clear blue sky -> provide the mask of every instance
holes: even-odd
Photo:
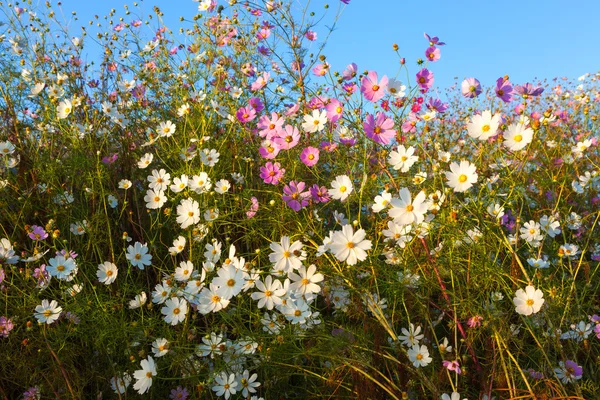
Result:
[[[600,53],[598,48],[600,1],[530,0],[508,0],[504,1],[478,0],[431,0],[427,2],[394,0],[351,0],[344,10],[328,43],[325,53],[334,70],[342,71],[349,62],[357,62],[359,70],[372,69],[393,78],[398,71],[398,58],[392,50],[392,44],[397,43],[410,68],[412,81],[418,69],[415,62],[418,57],[424,58],[427,42],[422,33],[438,36],[445,43],[440,61],[429,65],[436,77],[435,86],[441,89],[451,86],[457,76],[459,85],[465,77],[476,77],[485,86],[493,85],[498,77],[508,74],[514,84],[559,76],[575,78],[587,72],[593,73],[600,70]],[[133,1],[114,0],[83,1],[79,0],[61,0],[66,15],[75,9],[81,19],[72,24],[74,34],[96,14],[104,17],[113,7],[124,17],[124,3],[134,10]],[[190,18],[196,13],[198,3],[189,0],[138,0],[139,10],[151,15],[153,5],[159,6],[165,15],[165,22],[175,33],[180,25],[179,16]],[[340,2],[336,0],[312,0],[310,8],[319,15],[326,3],[331,6],[323,22],[330,23]],[[298,5],[307,4],[307,0],[294,0]],[[318,29],[319,39],[324,37],[324,29]],[[403,72],[398,78],[405,80],[407,75]],[[227,4],[228,0],[217,0],[221,4]]]

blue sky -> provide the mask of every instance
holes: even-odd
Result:
[[[475,77],[485,86],[492,86],[497,78],[507,74],[513,83],[524,83],[545,78],[562,77],[576,78],[587,72],[593,73],[600,70],[600,54],[597,43],[599,32],[597,17],[600,13],[600,1],[567,2],[563,0],[536,1],[532,0],[508,0],[500,2],[484,0],[432,0],[428,2],[393,0],[353,0],[345,7],[324,52],[333,68],[340,71],[351,62],[356,62],[361,70],[375,70],[381,75],[396,76],[399,70],[399,58],[392,50],[392,43],[397,43],[410,71],[410,78],[414,81],[414,75],[419,69],[415,62],[417,58],[423,58],[427,43],[423,33],[438,37],[445,42],[440,61],[429,65],[436,77],[435,86],[441,89],[449,87],[457,80],[459,84],[465,77]],[[72,24],[74,34],[96,14],[104,16],[114,7],[124,17],[124,3],[134,10],[133,1],[115,0],[83,1],[76,0],[61,0],[66,16],[73,10],[77,11],[80,19]],[[179,16],[192,17],[198,5],[190,0],[138,0],[139,7],[147,16],[155,5],[159,6],[165,15],[165,22],[175,33],[180,25]],[[330,6],[323,24],[331,24],[333,15],[340,4],[338,0],[312,0],[309,7],[319,16],[327,2]],[[307,4],[307,0],[294,0],[298,7]],[[317,29],[320,39],[324,37],[325,29]],[[398,77],[404,81],[407,73],[403,72]],[[225,0],[217,1],[226,4]]]

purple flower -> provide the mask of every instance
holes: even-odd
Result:
[[[48,233],[43,229],[45,228],[35,225],[30,228],[32,229],[30,233],[29,232],[29,237],[33,240],[37,241],[46,239],[48,237]]]
[[[513,232],[516,227],[516,220],[512,214],[511,210],[506,210],[504,215],[500,220],[501,225],[505,227],[508,231]]]
[[[524,98],[526,98],[530,96],[537,96],[541,94],[544,90],[545,89],[540,86],[534,86],[530,83],[526,83],[525,85],[515,85],[514,90]]]
[[[186,400],[189,395],[189,394],[186,388],[181,388],[183,387],[179,386],[175,389],[171,390],[170,395],[170,399],[173,400]]]
[[[594,333],[595,333],[597,338],[600,339],[600,324],[596,324],[595,328],[594,329]]]
[[[426,105],[428,109],[433,111],[433,110],[439,113],[443,113],[447,110],[449,106],[448,103],[443,103],[440,99],[436,99],[430,98],[429,99]]]
[[[429,41],[429,45],[432,46],[442,46],[446,44],[444,42],[440,42],[438,37],[431,37],[426,33],[424,33],[424,37]]]
[[[317,163],[319,159],[319,150],[316,148],[309,146],[304,149],[303,150],[300,155],[300,159],[306,166],[311,167],[317,164]]]
[[[250,98],[249,103],[250,106],[254,109],[256,113],[260,113],[264,108],[264,106],[260,98],[254,97],[252,98]]]
[[[324,186],[320,187],[316,184],[314,184],[310,189],[310,193],[314,202],[317,203],[325,203],[329,201],[330,199],[327,187]]]
[[[0,337],[4,337],[4,338],[8,337],[9,333],[14,327],[12,321],[8,318],[4,316],[3,316],[1,317],[0,318]]]
[[[5,274],[4,269],[0,267],[0,284],[2,284],[2,282],[3,282],[5,278]]]
[[[304,182],[291,181],[288,185],[285,185],[283,190],[284,192],[283,199],[290,208],[297,212],[301,209],[307,206],[309,203],[308,197],[310,197],[310,192],[303,192],[306,186]]]
[[[432,87],[434,80],[434,76],[432,72],[425,68],[422,68],[416,75],[417,84],[420,86],[421,90],[424,94],[428,89]]]
[[[320,143],[320,148],[323,150],[327,152],[332,152],[337,148],[337,144],[333,142],[324,141]]]
[[[500,98],[503,102],[508,103],[512,101],[513,97],[514,90],[512,85],[508,79],[501,77],[496,82],[495,92],[498,98]]]
[[[477,79],[473,78],[467,78],[462,82],[461,87],[462,95],[466,98],[474,98],[478,96],[482,91],[480,83]]]
[[[37,387],[30,387],[27,391],[23,393],[23,400],[38,400],[41,396],[41,392],[39,388]]]
[[[253,218],[258,210],[259,206],[259,203],[256,197],[252,197],[251,200],[251,204],[249,210],[245,213],[247,214],[247,218],[249,219]]]
[[[108,155],[103,157],[102,162],[105,164],[111,164],[117,160],[118,158],[118,153],[114,153],[113,155],[109,156]]]

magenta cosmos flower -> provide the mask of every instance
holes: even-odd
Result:
[[[278,162],[273,163],[268,161],[264,166],[260,168],[260,176],[264,182],[268,184],[277,185],[282,179],[286,170],[282,168]]]
[[[432,72],[425,68],[421,69],[416,75],[417,83],[420,87],[422,92],[426,92],[428,89],[432,87],[434,80],[434,76]]]
[[[330,199],[328,188],[324,186],[320,186],[316,184],[314,184],[310,189],[310,193],[314,202],[317,203],[325,203],[329,201]]]
[[[260,113],[264,108],[264,106],[260,98],[254,97],[252,99],[251,97],[248,103],[254,109],[256,113]]]
[[[367,76],[363,77],[361,81],[361,91],[364,97],[368,100],[372,102],[376,102],[382,98],[385,93],[385,89],[387,88],[388,80],[387,76],[383,76],[379,82],[378,79],[378,74],[374,71],[369,71]]]
[[[306,185],[304,182],[291,181],[289,184],[284,186],[283,193],[284,191],[283,199],[290,208],[297,212],[301,209],[307,206],[309,203],[310,192],[304,192]]]
[[[387,117],[384,113],[378,111],[376,118],[372,115],[368,113],[364,125],[364,129],[367,137],[368,137],[377,143],[385,145],[389,144],[396,134],[396,131],[393,129],[394,123],[392,119]]]
[[[503,101],[503,102],[508,103],[513,100],[513,96],[514,90],[512,85],[508,79],[501,77],[496,82],[495,92],[497,97]]]
[[[300,155],[300,159],[306,166],[311,167],[317,164],[317,163],[319,159],[319,150],[316,148],[309,146],[304,149],[303,150]]]
[[[478,96],[482,91],[480,83],[477,79],[471,77],[464,80],[461,85],[461,89],[462,95],[466,98],[474,98]]]
[[[256,112],[252,107],[248,106],[249,107],[241,107],[241,108],[237,110],[236,115],[237,119],[242,123],[246,123],[252,121],[256,116]]]
[[[440,59],[440,57],[441,57],[439,48],[438,48],[431,46],[432,47],[427,48],[425,52],[425,56],[429,61],[434,62]]]

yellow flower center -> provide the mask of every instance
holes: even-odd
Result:
[[[178,315],[180,313],[180,309],[179,308],[175,308],[174,310],[173,308],[173,314]]]
[[[233,279],[229,279],[227,282],[227,286],[232,287],[235,285],[236,281]]]
[[[405,209],[406,209],[407,212],[412,212],[414,209],[413,205],[409,204],[410,205],[407,205]]]
[[[373,91],[378,91],[380,88],[380,86],[378,85],[373,85],[372,88]]]
[[[483,125],[481,129],[484,132],[488,132],[490,130],[490,126],[487,124],[485,125]]]
[[[348,242],[346,245],[347,248],[351,249],[355,247],[355,244],[352,242]]]
[[[65,266],[63,265],[59,265],[55,268],[59,271],[62,272],[65,270]]]
[[[347,190],[346,186],[341,186],[339,189],[339,191],[343,193],[347,191]]]
[[[467,177],[465,174],[461,174],[458,178],[458,180],[461,184],[462,183],[466,182],[468,178]]]
[[[523,140],[523,136],[521,135],[515,135],[513,139],[516,142],[521,142]]]
[[[534,300],[532,299],[528,299],[526,302],[527,306],[533,306],[534,304]]]

